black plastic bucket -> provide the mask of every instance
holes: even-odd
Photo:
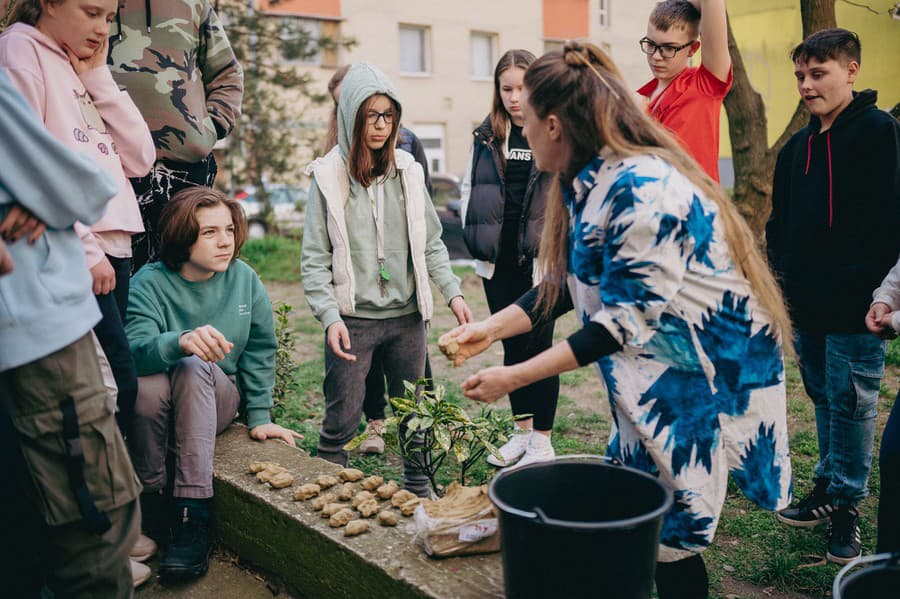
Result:
[[[489,496],[498,509],[506,597],[608,597],[617,599],[648,598],[652,592],[662,519],[672,504],[672,492],[651,475],[598,456],[571,456],[503,471],[490,483]]]
[[[835,579],[832,594],[835,599],[881,599],[892,598],[900,596],[900,553],[884,553],[861,557],[846,565],[839,573]]]

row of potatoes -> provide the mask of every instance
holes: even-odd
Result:
[[[320,512],[323,518],[328,518],[331,527],[344,527],[344,536],[356,536],[369,530],[369,518],[375,517],[381,526],[395,526],[398,521],[397,514],[389,508],[383,508],[378,500],[387,500],[405,516],[411,516],[416,508],[423,500],[411,492],[401,489],[395,480],[385,483],[381,476],[367,476],[360,469],[344,468],[336,476],[320,474],[313,483],[304,483],[293,490],[294,501],[311,500],[312,509]],[[258,481],[277,489],[293,486],[294,478],[284,467],[272,462],[251,462],[249,471],[255,474]],[[355,512],[363,517],[358,519]]]

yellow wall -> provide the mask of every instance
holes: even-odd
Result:
[[[733,31],[754,88],[762,95],[767,111],[769,144],[773,143],[784,129],[799,100],[789,53],[801,40],[800,0],[729,0],[727,7]],[[893,20],[885,13],[897,0],[859,0],[883,14],[876,15],[864,9],[837,0],[836,9],[837,25],[855,32],[860,36],[862,48],[862,60],[860,73],[854,89],[872,88],[878,90],[878,107],[891,108],[900,101],[900,66],[897,61],[900,56],[900,20]],[[723,109],[720,156],[730,157],[731,153],[726,120]]]

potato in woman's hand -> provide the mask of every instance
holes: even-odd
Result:
[[[448,359],[452,361],[455,367],[462,365],[465,361],[465,357],[458,354],[459,350],[459,343],[457,342],[455,337],[451,337],[448,332],[446,333],[438,339],[438,348]]]

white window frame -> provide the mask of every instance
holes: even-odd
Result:
[[[442,123],[417,123],[411,125],[412,130],[423,144],[423,148],[429,168],[430,172],[446,172],[446,126]]]
[[[598,20],[600,28],[607,29],[610,27],[610,4],[611,0],[598,0]]]
[[[492,32],[480,31],[470,31],[470,75],[472,80],[481,81],[493,81],[493,72],[497,59],[497,34]],[[475,73],[476,59],[475,55],[476,49],[476,40],[487,40],[489,54],[487,62],[488,66],[487,72],[483,73]]]
[[[401,23],[398,26],[398,69],[401,75],[405,76],[422,77],[427,77],[431,76],[431,32],[430,27],[419,25]],[[404,30],[409,31],[416,31],[420,34],[421,44],[421,58],[422,70],[405,70],[402,58],[404,50],[402,42],[402,34]]]

